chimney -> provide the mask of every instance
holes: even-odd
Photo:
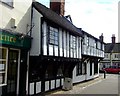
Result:
[[[112,43],[115,43],[115,38],[116,40],[115,34],[112,34],[112,38],[111,36],[112,39]]]
[[[57,13],[58,14],[62,16],[64,16],[65,9],[64,11],[65,4],[65,0],[50,0],[50,9]]]
[[[104,37],[103,34],[103,32],[100,37],[99,35],[99,39],[103,42]]]

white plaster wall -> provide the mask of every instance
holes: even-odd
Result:
[[[51,80],[51,89],[54,89],[55,87],[55,80]]]
[[[67,40],[66,36],[66,32],[64,31],[63,30],[63,34],[64,42],[63,40],[64,44],[63,42],[64,46],[64,57],[66,57],[66,50],[67,52],[66,47],[67,49],[66,45],[67,47],[66,40]]]
[[[49,81],[46,81],[45,84],[45,91],[48,91],[49,89]]]
[[[42,26],[42,30],[44,30],[43,33],[42,37],[43,43],[43,47],[42,45],[43,49],[42,47],[43,51],[43,55],[47,55],[47,35],[48,37],[47,30],[47,23],[45,21]]]
[[[73,71],[73,83],[77,83],[81,82],[85,80],[85,75],[80,75],[76,76],[76,65]]]
[[[40,82],[36,82],[36,93],[40,93],[41,91],[41,80]]]
[[[32,35],[31,36],[33,37],[32,42],[30,53],[30,55],[35,56],[37,56],[42,53],[40,53],[41,48],[40,44],[41,46],[41,19],[42,15],[34,8],[33,9],[33,22],[31,22],[35,25],[34,26],[32,30]]]
[[[92,66],[92,75],[90,77],[90,62],[88,62],[87,65],[87,69],[86,80],[88,80],[94,78],[94,74],[93,76],[94,72],[93,74],[94,70],[93,72],[94,68],[93,63]]]
[[[28,94],[33,95],[34,93],[34,83],[30,83],[30,88],[29,92],[31,93]]]
[[[13,8],[10,7],[0,2],[0,28],[6,29],[10,29],[14,31],[15,31],[26,34],[26,32],[28,32],[27,24],[30,25],[31,23],[31,8],[32,0],[23,0],[25,1],[14,0],[13,4]],[[15,29],[11,29],[11,22],[11,18],[14,18],[15,20],[15,25],[18,27]]]
[[[60,51],[59,52],[60,56],[63,56],[62,47],[62,30],[63,29],[59,28],[59,39],[60,43],[59,41],[59,46],[60,50],[59,48]]]
[[[60,87],[60,79],[57,79],[56,82],[56,87]]]
[[[67,31],[67,51],[66,49],[67,53],[67,57],[69,57],[69,33]]]
[[[81,37],[77,37],[81,40],[77,43],[80,43],[80,45],[78,49],[78,57],[81,58],[82,58],[81,53],[82,55],[82,51],[81,48],[82,50],[82,46],[81,42],[82,38]]]

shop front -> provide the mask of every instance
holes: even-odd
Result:
[[[24,96],[26,93],[26,87],[27,71],[27,65],[29,60],[28,59],[29,54],[28,54],[31,44],[31,37],[27,36],[23,36],[22,34],[10,32],[9,31],[0,29],[0,96],[17,96],[15,95]]]

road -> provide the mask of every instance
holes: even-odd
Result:
[[[58,96],[58,94],[81,94],[80,96],[82,96],[82,94],[105,94],[107,95],[108,94],[112,94],[110,95],[109,96],[117,96],[119,95],[115,95],[113,94],[118,94],[120,91],[118,93],[119,88],[118,85],[120,85],[120,81],[119,79],[118,81],[118,76],[119,78],[120,80],[120,75],[116,74],[106,74],[106,79],[102,78],[104,77],[103,75],[103,73],[101,77],[96,79],[92,81],[92,80],[83,84],[81,83],[77,85],[74,86],[72,90],[66,91],[61,90],[61,91],[54,92],[50,95],[57,94],[57,95]],[[97,95],[93,95],[95,96]]]

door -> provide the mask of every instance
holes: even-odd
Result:
[[[10,96],[15,96],[17,91],[17,77],[18,67],[18,63],[19,51],[18,50],[14,50],[10,49],[9,52],[8,66],[7,80],[7,92],[9,95]]]

